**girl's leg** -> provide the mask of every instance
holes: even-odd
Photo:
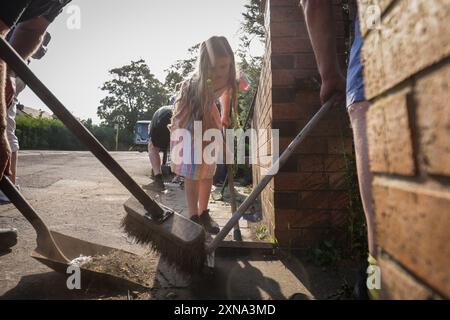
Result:
[[[198,200],[199,218],[201,223],[205,229],[205,231],[211,234],[215,234],[219,233],[220,229],[218,224],[211,217],[209,213],[208,206],[209,199],[213,180],[211,177],[210,179],[204,179],[199,181],[199,196]]]
[[[199,212],[198,204],[199,200],[199,181],[197,180],[193,180],[185,178],[184,180],[184,184],[186,200],[188,209],[189,217],[198,216]]]
[[[199,214],[200,214],[206,210],[207,210],[211,191],[213,181],[212,177],[211,179],[205,179],[199,180],[199,185],[198,204]]]

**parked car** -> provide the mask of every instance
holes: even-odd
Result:
[[[146,151],[149,139],[148,130],[149,126],[152,122],[149,120],[140,120],[135,124],[133,141],[134,147],[133,149],[138,150],[141,152]]]

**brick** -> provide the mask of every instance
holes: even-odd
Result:
[[[412,134],[408,103],[409,89],[406,89],[392,97],[389,98],[385,108],[386,130],[387,157],[389,165],[389,172],[393,174],[398,174],[406,176],[414,176],[416,171],[413,148]]]
[[[293,103],[274,103],[272,106],[273,119],[274,121],[283,120],[293,120],[302,119],[305,113],[302,108],[300,108],[297,104]]]
[[[408,100],[410,89],[407,88],[377,102],[369,109],[368,116],[368,135],[369,155],[371,163],[371,167],[374,172],[384,172],[408,176],[414,176],[416,172],[412,135],[410,113],[408,104]]]
[[[420,155],[421,163],[425,170],[430,174],[450,176],[450,149],[449,145],[450,137],[450,87],[449,83],[450,75],[450,63],[436,71],[418,80],[414,92],[414,98],[416,105],[417,124],[419,133]]]
[[[286,22],[273,22],[271,25],[271,37],[297,37],[309,39],[308,31],[306,25],[303,21],[290,21]]]
[[[272,127],[274,129],[279,129],[279,136],[282,137],[292,137],[296,135],[298,131],[298,126],[296,122],[292,121],[274,121]]]
[[[299,169],[302,172],[323,172],[324,168],[323,163],[323,157],[319,155],[301,155],[297,157],[297,158]]]
[[[334,191],[305,191],[300,193],[299,194],[298,207],[301,209],[346,209],[349,204],[348,196],[346,192]]]
[[[295,57],[292,55],[275,55],[271,57],[272,70],[277,69],[293,69],[295,65]]]
[[[272,7],[293,7],[298,8],[299,2],[296,0],[277,0],[275,1],[271,1],[271,3],[270,3]],[[290,9],[294,10],[296,9],[292,8]]]
[[[359,15],[361,23],[361,34],[364,36],[369,31],[375,27],[377,22],[381,21],[382,14],[384,13],[386,9],[394,0],[359,0],[358,3]]]
[[[349,224],[349,214],[347,210],[335,210],[330,212],[330,224],[331,222],[332,226],[342,228],[347,227]]]
[[[323,138],[319,137],[306,137],[294,151],[294,153],[299,154],[327,154],[327,140]],[[279,148],[280,152],[284,151],[288,146],[292,142],[293,138],[280,138],[279,141],[280,145]]]
[[[307,90],[298,90],[295,97],[295,101],[300,107],[305,108],[317,107],[317,111],[321,105],[319,92],[315,91]]]
[[[330,190],[345,190],[349,189],[348,182],[347,172],[337,172],[333,173],[328,173]]]
[[[299,243],[301,243],[301,238],[302,230],[300,229],[296,229],[286,230],[286,228],[282,229],[279,229],[275,228],[274,231],[273,235],[277,241],[279,245],[283,248],[297,248],[299,247]]]
[[[409,183],[403,183],[386,179],[379,178],[374,180],[373,192],[375,207],[376,234],[377,244],[392,257],[405,266],[425,282],[445,296],[450,298],[450,274],[449,270],[450,256],[450,232],[450,221],[449,217],[450,199],[450,193],[448,189],[440,191],[432,190],[420,185]]]
[[[314,54],[312,53],[304,53],[300,54],[295,55],[295,68],[300,69],[310,69],[317,70],[317,65]]]
[[[295,101],[295,90],[291,88],[273,88],[272,91],[272,98],[273,103],[290,103]]]
[[[342,137],[330,137],[326,140],[328,140],[328,153],[331,154],[352,154],[353,152],[353,139]]]
[[[296,193],[287,193],[275,192],[274,195],[274,207],[277,209],[292,209],[296,209],[298,205],[297,201],[298,199],[298,194]],[[277,210],[277,215],[279,214]]]
[[[445,22],[450,14],[450,0],[438,0],[420,1],[398,0],[382,20],[382,28],[368,32],[363,49],[363,60],[365,64],[365,85],[367,99],[371,99],[408,78],[418,72],[440,61],[450,55],[450,44],[448,40],[450,32],[450,24]],[[380,75],[379,63],[383,71]]]
[[[347,166],[350,165],[346,160],[344,156],[342,155],[330,155],[324,158],[324,171],[329,172],[345,171],[347,170]]]
[[[302,229],[301,237],[299,238],[294,239],[293,244],[294,247],[303,248],[308,249],[317,245],[322,241],[326,239],[327,237],[327,233],[329,233],[329,228],[306,228]]]
[[[271,13],[270,20],[271,18],[271,23],[277,22],[298,21],[301,19],[301,9],[297,7],[293,7],[289,6],[284,7],[272,6],[271,9]]]
[[[293,190],[297,191],[306,190],[314,190],[327,189],[328,185],[328,180],[326,174],[318,173],[289,173],[279,172],[274,178],[274,188],[277,190],[282,191],[286,190],[287,191]]]
[[[297,157],[290,157],[292,158],[288,159],[286,163],[280,168],[280,172],[297,172],[298,170],[298,160],[295,158]]]
[[[361,54],[361,61],[364,67],[363,76],[365,80],[365,95],[367,99],[371,99],[379,93],[383,92],[387,87],[385,85],[385,71],[383,59],[383,45],[381,39],[381,31],[375,30],[368,34],[364,41]]]
[[[328,207],[331,209],[340,210],[347,209],[349,206],[349,199],[348,192],[346,191],[331,191],[330,193],[329,191],[328,202]]]
[[[274,86],[293,86],[295,83],[295,72],[292,70],[273,70],[272,77]]]
[[[280,229],[275,229],[274,232],[279,245],[283,248],[294,249],[307,249],[315,245],[324,238],[324,229],[292,229],[288,230]]]
[[[288,37],[284,38],[276,38],[272,39],[272,50],[273,54],[279,54],[300,53],[308,53],[312,52],[312,47],[309,39],[298,37]]]
[[[386,300],[426,300],[432,298],[432,292],[413,278],[409,273],[397,264],[385,256],[381,256],[378,260],[381,272],[381,299]]]
[[[277,229],[294,229],[316,227],[322,227],[330,224],[330,216],[329,212],[322,210],[278,210],[277,213],[276,219],[278,223]]]
[[[301,209],[329,209],[329,201],[330,193],[327,191],[306,191],[299,193],[298,206]]]

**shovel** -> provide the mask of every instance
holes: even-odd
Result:
[[[115,253],[120,254],[135,255],[125,251],[92,243],[75,238],[50,230],[42,219],[35,210],[22,195],[8,177],[4,176],[0,181],[0,188],[15,206],[30,223],[38,234],[36,240],[37,246],[30,256],[52,269],[61,273],[67,273],[72,260],[81,256],[94,256],[114,254]],[[101,284],[102,288],[106,286],[113,288],[121,287],[126,288],[152,287],[142,283],[138,283],[133,281],[110,274],[98,272],[80,267],[81,283],[83,289],[89,287],[95,283]]]

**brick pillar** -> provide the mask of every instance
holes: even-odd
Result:
[[[447,19],[450,14],[450,0],[411,1],[407,0],[359,1],[359,12],[364,39],[363,58],[365,69],[366,93],[372,104],[368,116],[371,169],[375,177],[373,185],[376,220],[376,235],[379,261],[381,268],[382,297],[390,299],[424,299],[436,297],[450,298],[450,94],[450,26]],[[380,24],[368,29],[377,12],[381,13]]]
[[[348,193],[345,179],[346,165],[343,152],[352,153],[352,138],[345,109],[343,105],[326,116],[266,188],[261,197],[264,216],[267,224],[280,245],[285,247],[305,249],[319,243],[330,231],[337,236],[343,235],[348,221]],[[280,129],[280,154],[320,107],[320,103],[318,87],[313,85],[315,79],[320,81],[313,52],[302,12],[297,0],[267,0],[265,11],[265,22],[267,30],[267,41],[253,123],[254,128]],[[344,35],[342,11],[338,1],[334,1],[338,49],[343,65],[344,57]],[[257,149],[263,149],[271,142],[270,135],[259,135],[257,145]],[[252,169],[255,183],[260,180],[261,164],[255,164]],[[271,149],[267,148],[266,156],[271,156]]]

